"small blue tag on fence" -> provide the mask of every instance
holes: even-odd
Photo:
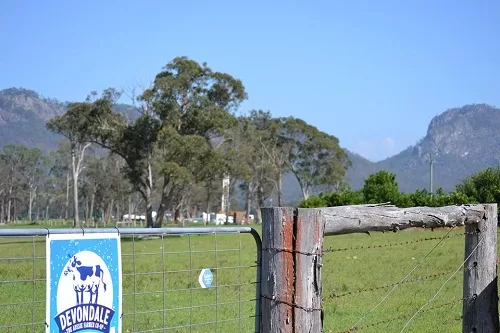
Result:
[[[122,297],[121,274],[121,257],[120,236],[115,233],[82,234],[55,234],[47,236],[47,294],[46,333],[86,333],[95,332],[110,333],[121,332],[121,303]]]
[[[201,273],[200,271],[199,280],[200,286],[203,288],[210,288],[212,284],[213,280],[213,274],[210,269],[202,269]]]

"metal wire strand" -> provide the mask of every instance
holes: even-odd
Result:
[[[425,237],[414,240],[383,244],[379,244],[364,246],[355,246],[340,248],[330,248],[323,250],[323,254],[328,253],[338,252],[342,252],[356,250],[375,249],[379,249],[398,246],[403,246],[415,244],[423,242],[437,240],[441,239],[441,237]],[[467,233],[458,233],[456,234],[450,235],[444,238],[451,238],[463,236]]]
[[[409,319],[400,332],[400,333],[404,332],[407,327],[420,312],[438,296],[444,287],[461,269],[472,255],[477,249],[484,237],[480,237],[482,238],[480,239],[475,247],[467,257],[458,267],[452,275],[445,281],[434,295]]]
[[[441,243],[451,232],[455,227],[454,225],[431,249],[402,279],[392,287],[388,293],[382,298],[382,300],[368,311],[362,315],[360,319],[350,328],[354,330],[356,326],[372,312],[376,309],[387,300],[389,296],[393,293],[395,289],[409,277],[422,263]]]

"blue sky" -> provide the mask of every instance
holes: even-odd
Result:
[[[66,100],[82,100],[91,90],[101,90],[107,87],[126,88],[137,84],[148,85],[160,69],[176,56],[184,55],[200,62],[206,61],[213,69],[229,73],[244,81],[249,97],[240,110],[260,109],[269,110],[276,116],[298,116],[324,131],[338,137],[342,146],[373,160],[379,160],[399,152],[425,135],[430,119],[447,109],[471,103],[488,103],[500,107],[500,1],[440,0],[379,0],[253,1],[216,0],[208,1],[126,0],[112,1],[1,0],[0,5],[0,89],[16,86],[33,89],[45,96]]]

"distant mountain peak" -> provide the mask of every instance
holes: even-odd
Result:
[[[497,134],[500,127],[500,110],[488,104],[471,104],[458,108],[449,109],[437,116],[433,118],[429,125],[427,134],[422,142],[425,150],[439,154],[453,155],[459,157],[464,157],[470,154],[476,156],[484,151],[485,146],[490,147],[492,143],[496,144],[500,143],[500,136]]]
[[[431,120],[426,135],[413,146],[409,147],[396,155],[369,166],[365,161],[354,166],[348,173],[355,189],[361,187],[366,176],[381,169],[386,169],[396,174],[401,190],[408,192],[416,189],[429,188],[430,178],[430,163],[429,154],[433,155],[435,163],[434,168],[434,189],[441,187],[446,190],[452,190],[460,180],[489,166],[496,166],[500,164],[500,109],[488,104],[470,104],[460,107],[450,108]]]

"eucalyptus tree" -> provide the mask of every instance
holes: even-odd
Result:
[[[73,227],[79,226],[79,200],[78,191],[79,185],[78,180],[84,166],[83,163],[86,150],[90,147],[91,143],[86,118],[95,112],[93,103],[90,98],[95,97],[95,92],[84,102],[70,103],[65,114],[50,119],[47,123],[47,128],[54,132],[62,135],[68,139],[70,147],[71,161],[71,166],[73,185],[73,204],[74,212]]]
[[[34,202],[36,199],[39,188],[43,185],[47,177],[49,169],[49,160],[47,156],[43,154],[41,150],[37,148],[29,148],[23,147],[20,152],[21,154],[21,159],[22,163],[20,169],[20,173],[24,183],[28,191],[28,220],[32,220],[33,215],[32,211]]]
[[[279,138],[281,142],[280,146],[286,153],[285,163],[288,170],[294,174],[301,188],[303,199],[307,199],[313,190],[333,188],[341,189],[347,184],[346,171],[350,163],[346,153],[339,145],[339,140],[334,136],[320,131],[315,127],[298,118],[290,117],[280,119],[280,133]]]
[[[56,151],[50,152],[51,167],[49,173],[51,177],[51,183],[49,184],[49,188],[52,192],[54,200],[60,205],[61,209],[59,217],[67,221],[69,216],[68,212],[71,186],[71,155],[69,142],[66,140],[61,140]]]
[[[79,113],[71,132],[77,137],[109,149],[124,158],[126,165],[123,170],[131,183],[143,196],[146,206],[148,226],[160,226],[166,209],[170,208],[177,212],[185,199],[186,194],[193,182],[198,182],[209,167],[202,162],[209,159],[215,152],[214,143],[217,139],[224,138],[225,131],[233,125],[234,119],[232,113],[247,96],[242,83],[228,74],[213,71],[205,64],[200,64],[185,57],[176,57],[156,76],[153,86],[145,90],[138,98],[140,115],[135,121],[127,121],[124,116],[113,110],[113,101],[117,91],[109,89],[105,91],[102,97],[90,103],[81,103],[77,106],[85,106],[83,112]],[[157,171],[162,180],[160,205],[157,222],[153,223],[152,216],[152,195],[155,184],[153,177],[154,171]],[[153,170],[154,152],[159,152],[159,161]]]
[[[161,199],[158,215],[159,219],[157,225],[161,225],[164,213],[170,206],[177,214],[184,201],[187,192],[192,184],[203,180],[209,167],[204,161],[213,161],[215,156],[219,156],[216,147],[216,141],[226,138],[227,130],[231,128],[235,122],[233,113],[247,96],[242,82],[226,73],[216,72],[209,68],[206,63],[200,64],[186,57],[177,57],[167,64],[156,77],[152,88],[145,91],[143,95],[144,99],[152,101],[153,111],[160,121],[160,128],[158,138],[158,147],[162,157],[158,170],[162,178]]]

